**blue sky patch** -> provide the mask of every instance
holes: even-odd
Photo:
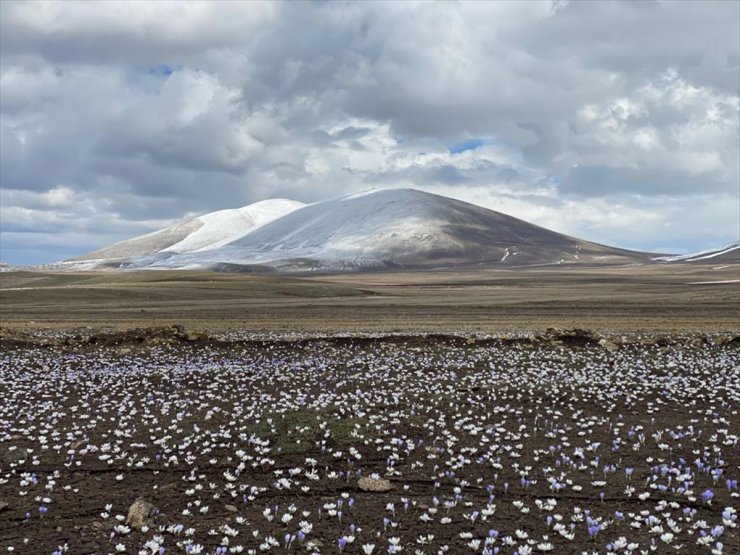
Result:
[[[150,68],[146,71],[147,74],[164,77],[168,77],[175,71],[179,68],[165,64],[161,64]]]
[[[483,139],[470,139],[465,141],[458,143],[448,147],[448,151],[453,154],[461,153],[469,150],[473,150],[477,149],[486,144],[489,144],[490,142]]]

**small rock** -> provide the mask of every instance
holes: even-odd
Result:
[[[140,529],[144,526],[150,526],[155,515],[156,510],[155,506],[147,501],[143,497],[138,497],[130,507],[125,523],[137,529]]]
[[[30,454],[30,450],[20,447],[22,448],[11,448],[6,451],[3,455],[0,460],[8,464],[12,463],[16,463],[19,461],[27,459]]]
[[[189,330],[179,336],[186,341],[191,342],[199,341],[208,339],[208,332],[201,330]]]
[[[386,492],[392,490],[393,486],[389,480],[385,479],[375,479],[367,477],[361,477],[358,481],[358,486],[362,491],[375,492]]]
[[[600,340],[599,340],[598,344],[606,350],[610,352],[611,352],[615,351],[619,349],[619,346],[615,343],[606,339],[602,339]]]
[[[0,512],[4,511],[4,510],[8,509],[9,505],[7,502],[1,501],[0,502]]]
[[[223,506],[226,510],[233,513],[238,512],[238,510],[236,506],[229,504],[227,504]]]

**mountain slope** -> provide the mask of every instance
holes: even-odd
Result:
[[[216,248],[241,236],[252,228],[267,223],[305,205],[296,201],[280,199],[271,199],[252,204],[241,208],[222,210],[202,215],[151,233],[120,242],[76,258],[75,261],[114,260],[136,258],[163,252],[184,253],[205,249]]]
[[[284,271],[316,270],[321,271],[338,271],[365,268],[409,267],[416,268],[479,264],[524,265],[589,262],[608,263],[648,260],[648,255],[604,246],[563,235],[506,215],[464,202],[411,189],[389,189],[350,195],[306,206],[249,232],[227,244],[205,252],[171,255],[165,253],[132,262],[133,267],[170,268],[216,268],[242,266],[266,266]]]
[[[718,249],[703,251],[695,253],[657,257],[653,260],[660,262],[685,262],[708,263],[740,263],[740,242],[735,242]]]

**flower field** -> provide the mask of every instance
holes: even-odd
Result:
[[[29,346],[4,350],[0,359],[0,542],[1,552],[42,554],[61,553],[227,554],[234,553],[408,554],[667,553],[740,554],[738,529],[740,460],[740,350],[735,345],[635,342],[608,349],[599,344],[567,345],[422,337],[363,340],[268,341],[205,345],[158,345],[126,350],[111,346],[60,350]]]

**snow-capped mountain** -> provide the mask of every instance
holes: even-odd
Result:
[[[306,205],[296,201],[281,199],[270,199],[236,209],[227,209],[201,215],[148,234],[129,239],[95,251],[75,259],[75,261],[108,261],[133,259],[162,252],[173,253],[184,253],[217,248],[243,235],[251,229],[269,222]]]
[[[17,271],[25,269],[25,267],[21,266],[16,266],[11,264],[5,263],[0,261],[0,273],[5,272],[10,272]]]
[[[734,242],[721,248],[686,254],[655,257],[654,260],[660,262],[700,262],[711,263],[732,262],[736,263],[740,262],[740,242]]]
[[[131,258],[125,266],[131,268],[245,269],[262,267],[284,271],[348,271],[366,268],[387,268],[392,267],[423,268],[466,265],[509,265],[516,266],[569,263],[609,263],[647,261],[649,255],[608,247],[566,236],[500,213],[464,202],[411,189],[388,189],[354,194],[308,205],[246,232],[240,237],[218,247],[196,252],[176,253],[163,249],[149,256]]]

